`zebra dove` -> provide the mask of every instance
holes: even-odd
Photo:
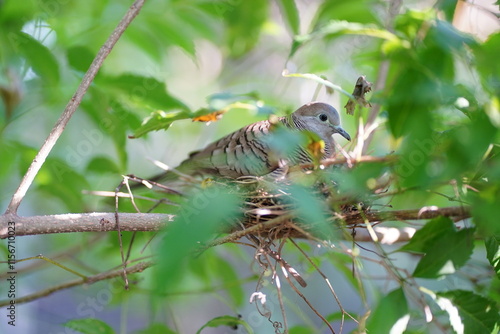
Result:
[[[312,157],[308,150],[303,147],[297,147],[290,156],[280,156],[279,152],[273,151],[271,143],[273,131],[273,126],[281,124],[291,131],[309,131],[316,134],[325,144],[322,158],[330,157],[334,153],[335,147],[333,136],[336,132],[349,141],[351,136],[340,126],[340,116],[335,108],[327,104],[319,102],[312,102],[301,107],[289,116],[279,117],[276,123],[265,120],[248,125],[228,135],[199,151],[193,153],[175,169],[179,172],[186,175],[196,175],[196,174],[234,178],[242,176],[260,176],[275,172],[283,167],[312,162]],[[154,181],[165,183],[178,179],[178,175],[172,172],[167,172],[152,179]]]

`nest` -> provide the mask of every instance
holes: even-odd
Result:
[[[289,178],[271,181],[261,177],[245,177],[230,181],[231,186],[237,191],[239,196],[244,199],[242,209],[244,218],[235,227],[232,232],[238,230],[252,230],[254,234],[273,240],[291,237],[308,239],[318,237],[315,224],[300,217],[297,208],[297,204],[292,195],[288,190],[292,184]],[[354,199],[341,196],[333,183],[327,183],[319,181],[310,186],[310,195],[314,196],[316,200],[324,203],[326,222],[333,232],[346,225],[341,217],[359,215],[360,211],[368,212],[369,208],[364,204]]]

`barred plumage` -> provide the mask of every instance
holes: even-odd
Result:
[[[270,133],[273,125],[270,121],[266,120],[248,125],[232,133],[209,145],[202,150],[191,154],[188,159],[182,162],[176,169],[184,174],[191,175],[201,174],[234,178],[241,176],[259,176],[268,174],[286,165],[294,165],[311,162],[311,156],[303,147],[296,148],[292,154],[285,156],[276,150],[272,150],[269,144]],[[333,134],[338,133],[350,141],[350,136],[340,125],[340,118],[337,110],[328,104],[317,102],[313,102],[303,106],[290,115],[278,118],[279,123],[294,131],[301,131],[305,130],[315,133],[324,141],[325,145],[323,158],[331,156],[334,152]],[[176,179],[175,174],[166,172],[166,178],[156,178],[160,180]]]

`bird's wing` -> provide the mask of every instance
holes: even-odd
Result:
[[[266,174],[272,171],[278,167],[278,162],[270,156],[268,145],[262,139],[269,133],[270,125],[269,121],[261,121],[247,126],[224,137],[208,146],[204,149],[193,154],[181,164],[181,170],[187,170],[191,171],[230,177],[235,177],[247,175],[253,175],[257,176]]]

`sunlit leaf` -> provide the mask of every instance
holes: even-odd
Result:
[[[495,235],[487,238],[486,237],[485,244],[487,253],[487,257],[491,265],[494,269],[498,277],[500,278],[500,236],[496,235]]]
[[[491,334],[496,324],[500,323],[500,318],[499,311],[496,304],[492,301],[484,297],[478,295],[470,291],[460,290],[453,290],[451,291],[437,293],[437,303],[448,312],[452,326],[456,331],[462,329],[464,333]]]
[[[190,118],[191,115],[187,112],[183,111],[179,111],[167,112],[160,110],[158,110],[151,113],[149,117],[145,118],[142,125],[138,128],[130,138],[138,138],[152,131],[156,131],[164,129],[168,129],[174,121],[184,119]]]
[[[372,7],[373,3],[371,0],[351,0],[349,1],[326,1],[322,2],[320,7],[317,12],[314,24],[315,29],[327,23],[332,20],[343,20],[351,22],[367,23],[374,22],[377,20]]]

